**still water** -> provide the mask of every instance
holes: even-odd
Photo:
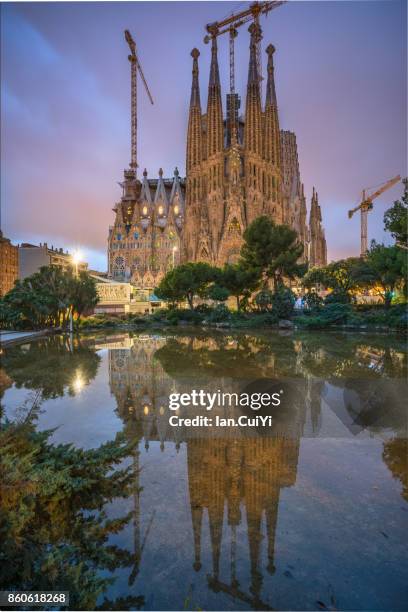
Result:
[[[74,339],[54,337],[6,349],[1,359],[2,419],[18,419],[34,396],[42,402],[36,428],[53,430],[52,443],[69,443],[86,449],[98,447],[122,431],[136,445],[126,464],[133,470],[134,494],[126,499],[113,499],[106,508],[110,518],[132,514],[132,519],[109,542],[132,553],[132,565],[112,570],[114,580],[103,595],[126,609],[125,597],[133,596],[143,610],[408,610],[408,477],[406,356],[404,339],[396,336],[332,333],[251,333],[163,332],[151,333],[87,335]],[[290,400],[274,413],[271,427],[190,428],[169,426],[169,394],[194,390],[238,392],[267,388],[277,382],[290,391]],[[216,409],[222,417],[245,412],[243,408]],[[203,409],[183,408],[179,415],[203,414]]]

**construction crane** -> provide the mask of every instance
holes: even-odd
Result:
[[[131,65],[131,157],[130,168],[134,169],[136,177],[138,168],[137,157],[137,72],[138,70],[140,75],[149,99],[152,105],[154,104],[153,99],[150,92],[138,57],[136,51],[136,45],[129,31],[125,30],[125,38],[129,46],[130,52],[128,59]]]
[[[362,199],[360,204],[354,208],[348,211],[348,217],[351,219],[354,214],[359,210],[361,215],[361,256],[364,256],[367,252],[368,248],[367,225],[368,212],[373,209],[373,200],[380,196],[384,192],[401,180],[400,174],[399,175],[379,185],[378,189],[370,194],[367,193],[368,189],[364,189],[362,192]]]
[[[251,4],[249,8],[238,13],[233,14],[222,20],[207,24],[206,29],[208,33],[204,38],[204,42],[207,44],[213,39],[225,33],[229,32],[230,69],[230,93],[235,94],[234,49],[234,40],[237,35],[237,28],[248,22],[253,20],[259,26],[259,19],[261,15],[265,15],[275,8],[277,8],[286,2],[286,0],[275,0],[273,1],[256,1]],[[261,59],[260,48],[261,36],[259,36],[257,42],[257,54],[258,74],[262,80]]]

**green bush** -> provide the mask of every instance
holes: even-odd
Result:
[[[352,313],[352,307],[348,304],[335,303],[326,305],[317,315],[312,315],[300,317],[297,318],[297,323],[303,327],[310,329],[318,329],[328,327],[335,324],[345,324]]]
[[[324,302],[326,305],[337,304],[348,304],[352,301],[348,293],[343,291],[334,291],[330,293],[325,297]]]
[[[188,309],[173,309],[168,311],[166,317],[167,322],[173,325],[177,325],[181,321],[185,321],[194,325],[200,324],[204,320],[204,315],[196,310]]]
[[[303,301],[304,306],[311,311],[316,311],[321,309],[323,305],[323,300],[315,291],[311,291],[304,296]]]
[[[271,310],[273,301],[273,294],[271,290],[263,289],[257,293],[254,299],[254,302],[257,308],[262,312],[267,312]]]
[[[116,326],[122,323],[122,322],[119,318],[106,316],[108,315],[100,314],[102,315],[96,315],[83,318],[74,323],[79,330],[89,328],[111,328]]]
[[[293,292],[287,287],[282,286],[272,295],[272,312],[280,319],[290,319],[293,314],[296,298]]]
[[[231,313],[227,307],[223,304],[218,304],[206,317],[206,321],[210,323],[216,323],[230,321],[231,319]]]
[[[163,309],[159,308],[161,309],[157,309],[152,313],[148,315],[148,320],[155,322],[163,322],[167,320],[168,314],[169,311],[167,309]]]
[[[231,313],[231,326],[235,328],[253,329],[260,328],[277,325],[278,321],[278,317],[272,312],[246,314],[233,312],[235,313]]]
[[[213,309],[212,307],[205,303],[203,303],[198,305],[194,308],[195,312],[205,315],[209,314]]]

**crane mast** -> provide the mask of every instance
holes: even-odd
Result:
[[[249,8],[238,13],[233,13],[225,19],[207,24],[206,29],[208,34],[203,38],[206,45],[210,40],[228,32],[229,36],[230,77],[230,104],[231,132],[232,136],[236,134],[235,117],[235,57],[234,42],[238,33],[237,28],[248,22],[253,20],[258,27],[258,32],[262,32],[258,22],[261,15],[265,15],[272,10],[284,4],[287,0],[274,0],[270,1],[256,1],[251,4]],[[260,81],[260,89],[262,86],[262,80],[261,43],[262,35],[258,36],[256,53],[258,74]]]
[[[278,7],[284,4],[288,0],[273,0],[271,1],[255,1],[245,10],[238,13],[233,13],[225,19],[207,24],[206,29],[208,33],[204,38],[204,41],[207,45],[211,39],[228,32],[230,36],[230,68],[231,66],[231,58],[234,54],[234,40],[237,35],[237,28],[252,20],[258,25],[260,15],[265,14]],[[261,75],[260,48],[260,41],[259,39],[257,52],[258,68],[258,74]],[[234,72],[232,68],[230,75],[231,90],[235,91]]]
[[[360,210],[361,220],[361,233],[360,237],[361,243],[361,256],[363,256],[367,253],[368,247],[368,212],[373,209],[373,200],[380,196],[383,193],[401,180],[400,174],[397,176],[381,184],[379,188],[371,194],[367,195],[367,189],[362,190],[362,200],[360,204],[348,212],[348,216],[350,220],[356,211]]]
[[[131,67],[131,160],[129,166],[134,170],[136,178],[138,165],[137,158],[137,73],[139,73],[151,104],[153,105],[153,99],[149,90],[136,50],[136,45],[128,29],[124,31],[125,38],[130,50],[128,57]]]

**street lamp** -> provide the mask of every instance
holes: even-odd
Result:
[[[175,254],[178,249],[177,245],[174,245],[172,249],[172,266],[174,269],[175,265]]]
[[[75,275],[78,276],[78,266],[82,259],[82,254],[79,250],[75,250],[72,256],[72,260],[74,264],[75,268]]]

